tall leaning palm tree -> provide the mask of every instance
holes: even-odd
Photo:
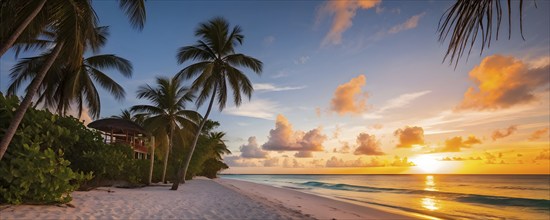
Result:
[[[83,1],[91,7],[91,1],[87,0],[37,0],[26,1],[16,0],[2,0],[0,3],[1,8],[0,15],[0,57],[16,43],[23,43],[32,41],[38,37],[44,29],[55,23],[64,16],[63,11],[63,5],[74,5],[83,4]],[[128,17],[133,27],[142,30],[146,21],[145,0],[119,0],[119,6]]]
[[[176,130],[184,129],[194,130],[196,126],[196,122],[200,119],[200,114],[195,111],[185,109],[185,104],[192,100],[193,96],[187,88],[183,87],[181,81],[174,78],[170,79],[162,77],[156,77],[157,88],[149,85],[139,86],[137,93],[137,97],[146,99],[152,103],[149,105],[135,105],[130,110],[138,113],[136,117],[146,116],[147,118],[144,122],[147,129],[156,135],[160,134],[169,135],[169,148],[165,151],[164,160],[164,165],[162,181],[166,182],[165,178],[169,154],[173,147],[173,141]]]
[[[490,47],[493,36],[493,29],[496,24],[495,40],[498,40],[500,27],[503,17],[503,2],[500,0],[457,0],[450,8],[445,11],[440,20],[438,29],[439,35],[439,41],[443,42],[450,36],[449,44],[443,60],[449,59],[451,64],[455,61],[455,66],[467,50],[467,56],[469,56],[478,37],[480,37],[481,43],[480,56],[484,49]],[[510,40],[512,25],[512,5],[510,0],[508,0],[506,4],[508,20],[508,37]],[[523,0],[518,2],[519,18],[519,28],[522,38],[525,40],[523,36]]]
[[[86,49],[96,52],[102,44],[102,40],[96,31],[98,20],[96,14],[88,0],[72,0],[69,5],[65,0],[56,5],[56,10],[51,11],[53,20],[48,23],[47,29],[42,30],[42,33],[51,31],[54,37],[55,45],[49,52],[47,57],[29,86],[25,97],[15,112],[9,126],[5,132],[0,143],[0,158],[1,160],[24,115],[31,103],[49,69],[59,57],[64,57],[64,63],[71,69],[76,69],[81,62],[81,58]]]
[[[131,77],[133,68],[129,60],[111,54],[92,56],[80,59],[80,64],[73,68],[62,60],[56,60],[46,75],[39,88],[37,104],[43,104],[44,107],[54,109],[61,115],[65,115],[72,106],[76,105],[78,117],[80,117],[86,107],[92,118],[99,117],[101,106],[99,93],[96,88],[96,84],[105,89],[119,101],[124,99],[125,93],[124,88],[111,78],[102,70],[111,69],[116,70],[126,77]],[[12,82],[8,89],[8,95],[15,95],[22,83],[29,79],[35,78],[38,71],[50,54],[45,53],[39,56],[21,59],[12,69],[11,76]],[[102,38],[106,38],[108,31],[106,27],[101,27],[96,29]]]
[[[237,68],[242,67],[250,69],[260,76],[262,69],[262,62],[252,57],[239,53],[235,53],[235,47],[242,44],[244,37],[241,33],[242,31],[240,27],[236,26],[231,29],[228,21],[220,17],[216,17],[204,23],[201,23],[195,31],[195,36],[200,38],[195,45],[181,47],[177,54],[178,63],[181,64],[187,61],[198,61],[190,65],[179,71],[176,77],[184,79],[190,79],[196,77],[192,84],[191,89],[199,93],[195,103],[199,107],[210,97],[208,107],[203,119],[200,123],[191,146],[190,154],[186,155],[183,166],[179,169],[177,181],[172,184],[172,190],[177,190],[180,180],[184,182],[187,169],[195,148],[202,129],[209,116],[215,100],[217,100],[218,109],[222,111],[226,105],[228,96],[229,86],[233,92],[233,101],[236,106],[240,105],[242,101],[242,93],[250,99],[253,91],[252,84],[244,73]]]

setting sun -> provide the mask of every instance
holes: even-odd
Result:
[[[437,160],[434,156],[430,155],[421,155],[416,157],[411,159],[411,160],[416,166],[419,170],[425,173],[434,173],[440,170],[441,166],[441,162]]]

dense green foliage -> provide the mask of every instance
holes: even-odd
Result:
[[[5,202],[17,204],[22,203],[40,203],[67,202],[71,200],[70,193],[78,188],[80,182],[91,179],[91,173],[75,172],[70,167],[71,162],[64,158],[64,148],[62,143],[66,138],[73,135],[71,130],[57,124],[58,117],[46,111],[29,109],[22,122],[5,156],[0,162],[0,202]],[[15,96],[6,98],[0,93],[0,134],[3,134],[13,116],[13,109],[17,108],[18,100]],[[75,135],[75,139],[80,138]]]
[[[209,178],[216,178],[218,172],[229,167],[223,162],[222,155],[232,153],[227,148],[223,140],[225,133],[213,131],[220,125],[217,121],[208,120],[203,128],[197,144],[197,146],[194,152],[187,171],[186,178],[188,180],[195,176],[205,176]],[[187,148],[185,153],[190,152]]]
[[[120,180],[135,184],[145,181],[149,170],[149,161],[133,159],[133,152],[128,146],[120,145],[110,145],[103,143],[103,139],[98,132],[91,131],[75,118],[55,115],[45,110],[38,110],[30,108],[27,112],[5,156],[0,162],[0,202],[15,203],[39,203],[66,202],[70,201],[70,192],[74,191],[82,184],[89,186],[96,186],[102,184],[106,181]],[[18,100],[15,96],[5,97],[0,93],[0,135],[2,135],[10,120],[13,116],[13,109],[17,108]]]

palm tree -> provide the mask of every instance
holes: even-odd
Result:
[[[124,77],[131,77],[132,73],[132,64],[127,60],[112,54],[105,55],[97,55],[80,59],[80,63],[76,68],[72,68],[66,64],[63,60],[57,60],[46,74],[45,79],[40,86],[38,93],[39,97],[36,105],[41,103],[47,108],[54,108],[61,115],[65,115],[72,105],[76,104],[78,111],[78,117],[80,117],[85,107],[87,107],[91,117],[96,118],[99,116],[101,107],[100,101],[100,97],[96,88],[96,84],[104,88],[119,101],[123,100],[125,96],[125,92],[122,86],[112,79],[102,70],[107,69],[114,69],[121,73]],[[46,53],[36,57],[24,58],[15,65],[11,73],[12,82],[8,89],[8,95],[15,95],[19,88],[22,82],[35,77],[40,68],[50,54]],[[107,27],[101,27],[96,29],[104,40],[108,32]]]
[[[227,135],[223,132],[211,132],[208,137],[212,144],[212,152],[214,156],[215,159],[219,160],[223,160],[221,155],[227,154],[231,154],[231,152],[227,147],[223,138]]]
[[[148,85],[138,87],[137,98],[144,98],[150,101],[152,105],[136,105],[131,108],[131,111],[137,112],[139,117],[142,115],[147,117],[144,123],[149,130],[156,134],[160,134],[169,135],[169,149],[165,151],[162,181],[166,182],[165,178],[169,153],[173,147],[174,134],[179,130],[185,128],[194,130],[196,126],[196,121],[200,120],[200,114],[195,111],[185,109],[185,103],[192,100],[193,96],[187,89],[181,85],[181,81],[175,78],[170,79],[162,77],[156,77],[157,87],[154,88]]]
[[[91,8],[91,2],[87,0],[41,0],[37,1],[3,0],[0,3],[2,10],[0,14],[0,57],[10,48],[18,42],[25,43],[37,38],[48,26],[53,25],[65,16],[63,6],[89,5]],[[133,27],[142,30],[146,21],[145,0],[119,0],[119,6],[125,13],[128,17]],[[12,15],[17,14],[17,16]]]
[[[451,32],[449,44],[443,61],[450,57],[450,63],[455,62],[455,67],[466,50],[468,50],[468,57],[479,34],[481,35],[481,47],[480,56],[485,48],[489,48],[493,34],[493,25],[494,13],[496,17],[496,33],[495,40],[498,40],[500,26],[502,19],[502,4],[500,0],[457,0],[442,16],[440,20],[438,29],[440,42],[444,42]],[[510,0],[507,1],[508,21],[508,38],[511,38],[511,22],[512,8]],[[519,0],[519,18],[520,32],[524,41],[523,32],[522,20],[523,14],[523,0]]]
[[[118,115],[113,115],[112,118],[122,119],[126,120],[131,121],[141,126],[144,126],[144,122],[146,118],[141,114],[133,114],[133,112],[129,109],[125,109],[120,111],[122,112]]]
[[[26,111],[31,104],[33,98],[37,92],[46,74],[58,57],[66,57],[65,64],[70,69],[77,69],[81,62],[81,57],[86,49],[96,52],[104,42],[102,40],[95,30],[98,20],[95,12],[91,6],[90,2],[86,0],[73,0],[72,4],[61,4],[63,3],[56,4],[56,10],[51,12],[52,16],[55,20],[49,24],[48,31],[54,32],[55,46],[46,54],[50,54],[45,59],[28,88],[25,97],[17,109],[11,122],[0,142],[0,158],[1,160],[22,119]],[[70,59],[70,58],[78,57],[78,59]],[[43,29],[42,33],[46,32]]]
[[[210,97],[209,105],[196,133],[191,148],[190,152],[186,157],[183,167],[178,172],[177,182],[173,182],[172,190],[177,190],[180,179],[184,182],[187,169],[195,148],[202,129],[210,113],[215,99],[217,98],[218,110],[222,111],[226,104],[227,100],[228,86],[233,90],[233,101],[237,107],[242,103],[242,92],[250,99],[253,91],[253,86],[247,77],[238,67],[249,68],[260,76],[262,69],[262,62],[252,57],[239,53],[235,53],[235,47],[242,44],[244,37],[241,33],[241,28],[237,25],[230,31],[229,22],[223,18],[217,17],[207,22],[199,24],[199,27],[195,31],[195,36],[201,38],[195,45],[181,47],[178,52],[177,57],[179,65],[190,60],[199,61],[190,65],[181,70],[176,76],[179,78],[190,79],[196,76],[191,88],[194,92],[200,90],[196,102],[197,106],[201,106],[208,97]]]

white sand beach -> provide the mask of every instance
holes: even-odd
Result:
[[[196,178],[181,186],[178,191],[170,191],[168,185],[152,186],[135,189],[129,189],[105,187],[90,191],[72,193],[73,201],[67,205],[8,205],[0,206],[0,219],[407,219],[416,218],[413,216],[401,215],[308,194],[296,191],[236,180],[223,179],[211,180],[203,178]]]

